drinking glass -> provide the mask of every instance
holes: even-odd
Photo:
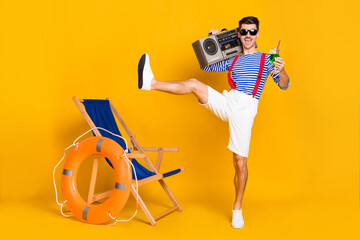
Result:
[[[269,54],[270,52],[270,57],[269,59],[270,63],[274,65],[275,59],[276,57],[280,57],[279,53],[280,52],[276,53],[276,49],[275,48],[271,48],[273,49],[270,49]],[[278,69],[275,67],[273,72],[276,73],[278,73]]]

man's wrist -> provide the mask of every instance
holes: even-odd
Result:
[[[281,81],[279,83],[281,87],[286,87],[288,85],[289,81],[286,82],[286,84],[282,84]]]

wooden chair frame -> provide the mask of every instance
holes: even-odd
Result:
[[[157,220],[175,211],[182,211],[182,209],[169,189],[163,179],[163,174],[159,173],[162,157],[164,152],[177,152],[178,148],[149,147],[141,147],[134,135],[127,126],[122,118],[109,98],[106,98],[109,102],[111,109],[119,122],[122,126],[131,140],[130,147],[129,146],[130,152],[137,151],[141,154],[127,154],[129,159],[135,158],[144,159],[150,170],[157,174],[138,181],[138,185],[139,187],[152,182],[158,181],[174,205],[173,207],[155,216],[152,215],[146,206],[139,193],[138,203],[148,219],[151,225],[155,225]],[[112,190],[97,194],[95,194],[95,187],[98,169],[98,163],[100,156],[94,156],[94,159],[91,177],[87,202],[90,204],[94,202],[105,198],[111,195]],[[83,105],[83,100],[74,96],[73,100],[83,116],[91,128],[96,127],[94,123],[86,111]],[[144,151],[153,151],[158,152],[158,156],[156,166],[154,166]],[[137,197],[135,180],[134,180],[130,191],[136,199]],[[96,128],[94,132],[96,136],[102,136]],[[180,167],[181,172],[184,171],[184,167]]]

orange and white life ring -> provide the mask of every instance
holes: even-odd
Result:
[[[66,201],[67,206],[74,216],[84,222],[94,224],[100,224],[108,222],[112,220],[109,215],[115,216],[119,214],[128,200],[130,194],[132,181],[132,174],[130,164],[124,156],[124,151],[121,146],[111,139],[103,137],[90,137],[78,143],[77,147],[73,148],[69,154],[64,165],[61,183],[63,196]],[[95,155],[102,155],[110,160],[115,170],[115,185],[111,195],[106,201],[98,205],[93,205],[89,204],[83,200],[78,191],[76,181],[79,167],[84,160],[90,156]]]

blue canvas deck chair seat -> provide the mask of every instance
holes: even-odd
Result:
[[[129,147],[130,153],[127,157],[131,158],[137,174],[139,186],[156,181],[158,181],[172,202],[174,206],[167,210],[155,216],[151,214],[140,196],[138,203],[148,219],[151,225],[155,225],[157,219],[175,211],[181,211],[182,209],[165,183],[163,179],[185,170],[183,167],[164,173],[159,173],[160,166],[163,152],[175,152],[179,150],[176,148],[167,148],[141,147],[135,137],[127,126],[122,118],[109,98],[102,100],[79,99],[73,96],[73,99],[78,108],[91,128],[97,127],[101,127],[116,134],[121,135],[114,116],[115,115],[121,125],[131,140],[130,146]],[[103,193],[95,194],[95,186],[98,167],[99,156],[95,156],[93,166],[87,202],[90,204],[94,202],[110,196],[112,190]],[[104,136],[112,139],[121,145],[124,150],[126,148],[125,143],[122,139],[112,135],[100,129],[92,132],[97,136]],[[155,151],[159,153],[155,167],[151,162],[144,151]],[[149,170],[137,162],[135,158],[144,159],[150,170]],[[131,191],[136,199],[135,182],[133,182]],[[132,153],[135,151],[139,152],[138,154]],[[111,166],[111,162],[107,160],[110,166]]]

